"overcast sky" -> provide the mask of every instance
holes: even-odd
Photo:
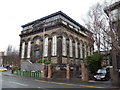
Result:
[[[81,19],[82,16],[86,16],[85,15],[90,7],[99,1],[104,1],[102,0],[0,0],[0,51],[5,51],[8,45],[10,44],[19,49],[20,38],[19,35],[20,34],[22,30],[21,25],[23,25],[30,22],[48,15],[61,10],[62,11],[75,20],[81,24],[83,23]]]

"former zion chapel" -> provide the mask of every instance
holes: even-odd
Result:
[[[48,60],[51,61],[52,64],[57,65],[64,65],[69,64],[70,66],[77,67],[81,68],[81,63],[85,61],[84,60],[85,57],[93,54],[93,45],[94,41],[92,37],[92,33],[83,26],[68,16],[64,13],[60,11],[57,12],[52,14],[44,17],[40,19],[33,21],[24,25],[22,25],[23,30],[21,31],[20,38],[20,58],[21,62],[28,60],[33,63],[34,63],[41,58],[44,58],[44,60]]]

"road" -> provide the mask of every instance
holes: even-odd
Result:
[[[45,90],[54,90],[52,89],[56,90],[54,89],[58,90],[58,88],[63,90],[64,89],[69,89],[67,88],[71,89],[73,88],[73,89],[77,88],[76,89],[82,88],[80,89],[84,88],[88,88],[86,89],[91,88],[88,90],[94,90],[93,88],[97,88],[95,90],[98,90],[98,88],[102,88],[103,87],[95,86],[84,85],[72,84],[68,83],[54,82],[47,81],[35,79],[34,78],[24,77],[14,76],[0,75],[0,85],[1,85],[0,87],[5,88],[12,88],[12,89],[9,90],[14,90],[13,88],[24,88],[24,89],[27,88],[25,89],[30,88],[28,89],[33,90],[34,88],[38,90],[40,89]],[[1,89],[4,90],[6,89]]]

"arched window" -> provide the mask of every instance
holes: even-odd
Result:
[[[80,47],[80,58],[83,58],[83,47],[81,42]]]
[[[44,40],[44,56],[48,56],[48,38],[47,36]]]
[[[76,39],[75,42],[75,57],[78,58],[78,43]]]
[[[69,56],[72,57],[73,57],[73,48],[72,39],[70,37],[69,42]]]
[[[36,45],[39,45],[40,44],[40,40],[38,39],[36,39],[35,42]]]
[[[31,46],[31,41],[28,41],[27,53],[27,58],[30,58]]]
[[[25,42],[23,42],[22,45],[21,56],[21,58],[24,58],[25,50]]]
[[[88,56],[87,55],[86,49],[86,45],[84,45],[84,57]]]
[[[65,36],[63,36],[62,41],[62,52],[63,56],[66,56],[66,49],[67,51],[66,46],[66,40]]]
[[[52,56],[53,56],[57,55],[57,36],[55,34],[52,38]]]

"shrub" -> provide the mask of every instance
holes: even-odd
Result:
[[[44,59],[40,59],[35,62],[39,63],[44,63],[43,60]]]
[[[47,65],[52,63],[48,60],[45,60],[45,64],[47,64]]]
[[[89,71],[94,74],[101,66],[101,62],[103,58],[103,55],[99,54],[94,54],[90,56],[87,56],[86,58],[86,62],[88,66]]]
[[[51,61],[47,60],[42,61],[44,60],[43,59],[39,59],[36,63],[43,63],[49,65],[47,64],[52,64]]]

